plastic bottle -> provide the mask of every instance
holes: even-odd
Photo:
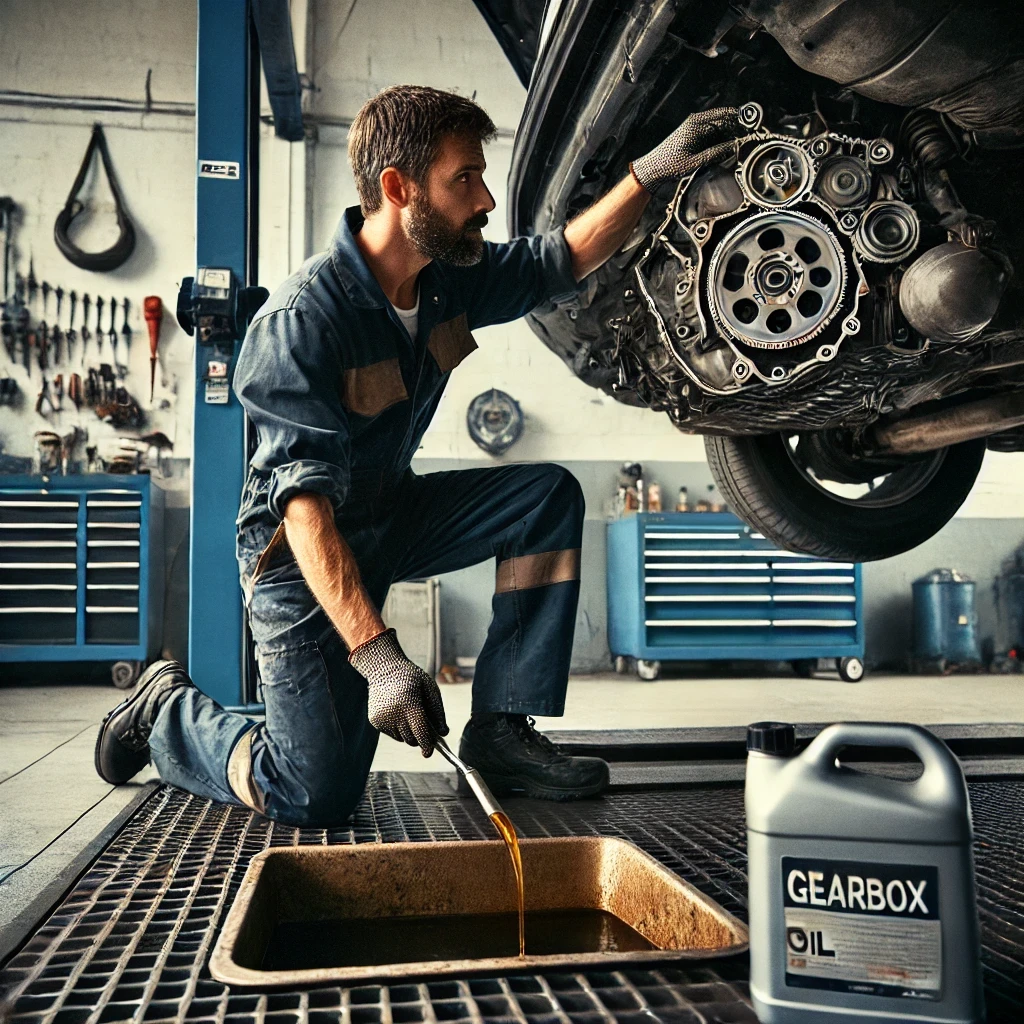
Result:
[[[793,725],[760,722],[749,728],[745,795],[749,861],[750,985],[754,1007],[762,1024],[856,1024],[869,1021],[981,1022],[984,1018],[969,799],[960,764],[946,746],[928,731],[912,724],[846,723],[825,728],[801,755],[796,755]],[[844,747],[895,747],[912,751],[925,767],[918,780],[903,781],[838,767],[837,756]]]

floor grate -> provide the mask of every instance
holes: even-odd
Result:
[[[252,856],[270,846],[492,838],[491,827],[475,804],[458,798],[444,775],[384,773],[372,775],[367,794],[349,828],[299,831],[168,788],[158,790],[99,857],[65,901],[0,972],[0,1018],[26,1024],[104,1024],[123,1021],[207,1021],[228,1024],[626,1024],[729,1024],[755,1020],[747,999],[745,958],[720,959],[698,967],[472,978],[428,983],[262,992],[232,989],[211,979],[206,966],[219,926]],[[746,877],[741,788],[706,787],[681,790],[613,794],[600,801],[563,805],[508,799],[505,806],[525,836],[614,835],[629,839],[739,915],[745,914]],[[1024,781],[972,784],[984,966],[990,1024],[1022,1020],[1024,997]]]

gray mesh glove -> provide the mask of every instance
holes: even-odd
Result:
[[[680,178],[726,155],[732,150],[735,140],[749,133],[750,129],[740,125],[738,108],[722,107],[693,113],[665,140],[647,154],[632,162],[631,169],[638,182],[649,192],[660,183]]]
[[[448,731],[439,686],[429,675],[407,658],[399,643],[394,629],[389,629],[354,649],[350,654],[349,663],[368,681],[368,719],[375,728],[392,738],[421,748],[425,757],[433,751],[436,735],[446,735]]]

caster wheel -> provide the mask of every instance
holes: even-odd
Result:
[[[861,681],[864,678],[865,670],[863,663],[859,658],[853,657],[846,657],[838,661],[838,671],[840,676],[844,681],[853,683]]]
[[[114,686],[120,689],[127,689],[135,684],[142,672],[143,666],[142,661],[118,661],[111,666],[111,676]]]
[[[642,659],[637,659],[636,664],[636,674],[641,680],[648,681],[654,681],[658,679],[661,669],[661,662],[656,660],[651,661]]]
[[[628,674],[630,669],[629,659],[625,656],[620,655],[614,657],[614,670],[616,673],[621,675]]]
[[[817,659],[797,659],[791,663],[793,670],[798,677],[808,679],[813,678],[813,676],[818,664]]]

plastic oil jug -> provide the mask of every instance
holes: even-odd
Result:
[[[978,1022],[984,1018],[969,799],[960,764],[944,743],[921,726],[848,722],[827,727],[797,756],[793,725],[761,723],[749,727],[745,798],[749,863],[750,990],[761,1024],[852,1024],[862,1021]],[[847,747],[884,747],[910,750],[923,764],[923,774],[909,782],[843,768],[836,758]]]

